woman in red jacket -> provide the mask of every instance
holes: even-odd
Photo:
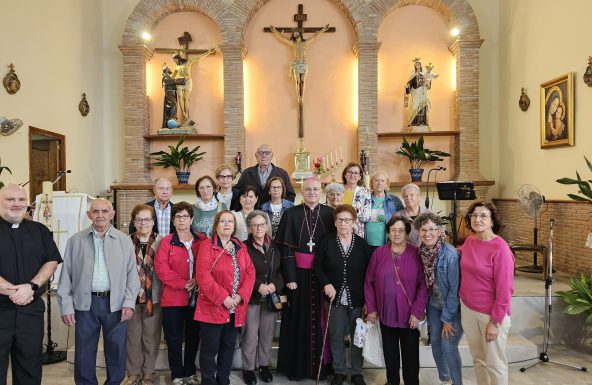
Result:
[[[202,385],[230,385],[229,377],[238,329],[244,325],[248,303],[254,286],[255,276],[255,269],[249,256],[245,245],[233,236],[235,232],[235,217],[231,211],[222,210],[215,217],[213,227],[213,235],[211,239],[201,243],[198,250],[196,268],[196,279],[200,289],[195,314],[195,320],[200,321],[200,328],[201,346],[199,359]]]
[[[197,286],[195,279],[195,262],[200,241],[206,239],[205,235],[191,233],[190,226],[192,222],[193,212],[191,204],[184,202],[180,202],[172,206],[171,216],[176,230],[162,240],[155,259],[155,269],[162,283],[162,292],[160,302],[163,314],[163,330],[168,349],[168,360],[174,385],[188,384],[198,384],[195,361],[197,354],[199,342],[199,324],[193,320],[194,305],[190,304],[190,299]],[[185,343],[184,358],[182,353],[183,339]]]

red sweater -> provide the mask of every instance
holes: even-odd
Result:
[[[210,273],[210,270],[214,262],[223,249],[218,244],[218,239],[215,235],[212,239],[202,242],[199,247],[196,268],[196,278],[200,289],[194,319],[198,321],[216,324],[222,324],[230,322],[230,313],[223,303],[226,298],[232,294],[232,285],[234,277],[234,269],[231,255],[224,251]],[[255,278],[255,270],[245,244],[235,238],[231,238],[237,250],[236,256],[240,273],[238,292],[242,299],[235,309],[235,327],[241,327],[245,323],[247,307],[253,290]]]
[[[189,254],[183,243],[180,240],[176,231],[162,239],[154,263],[157,275],[162,283],[162,292],[160,302],[161,307],[187,306],[189,297],[185,285],[189,278]],[[199,243],[208,238],[202,234],[194,234],[194,241],[192,245],[192,252],[195,259],[197,259]],[[198,263],[194,262],[194,267]]]

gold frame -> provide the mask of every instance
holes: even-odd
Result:
[[[540,87],[540,118],[541,148],[551,148],[563,146],[574,146],[574,73],[570,72],[566,74],[541,84]],[[555,112],[560,106],[562,107],[563,113],[560,117],[555,116]],[[552,104],[556,104],[554,113],[550,113]],[[561,123],[561,127],[555,127]],[[553,102],[558,99],[557,103]],[[557,130],[560,132],[553,132]]]

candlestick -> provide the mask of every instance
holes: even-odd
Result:
[[[342,146],[339,147],[340,151],[340,160],[343,161],[343,155]]]

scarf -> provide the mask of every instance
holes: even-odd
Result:
[[[198,196],[197,201],[197,206],[203,211],[211,211],[217,209],[218,204],[218,200],[214,197],[207,203],[203,202]]]
[[[145,255],[142,249],[142,243],[137,236],[136,233],[131,234],[131,238],[135,249],[136,261],[136,265],[138,272],[140,283],[140,291],[137,298],[137,303],[146,304],[146,315],[149,317],[153,315],[153,304],[152,287],[154,272],[154,262],[155,252],[152,246],[158,234],[152,232],[147,243],[145,245]]]
[[[426,246],[422,243],[419,248],[419,253],[424,267],[424,271],[426,284],[430,292],[433,293],[436,287],[435,282],[435,270],[437,263],[438,257],[445,240],[443,235],[443,233],[436,243],[431,249]]]

